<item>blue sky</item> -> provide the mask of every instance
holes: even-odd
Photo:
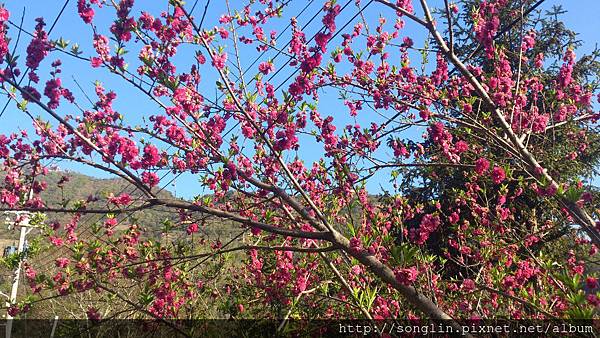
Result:
[[[93,82],[97,80],[103,83],[106,88],[114,89],[120,95],[114,107],[133,124],[143,123],[143,117],[158,113],[157,107],[121,81],[104,70],[92,70],[87,63],[67,57],[61,57],[63,64],[62,82],[72,90],[79,101],[84,102],[83,93],[77,89],[74,79],[81,85],[86,93],[93,94]],[[580,33],[580,38],[585,42],[581,52],[589,52],[599,42],[600,22],[597,17],[600,12],[600,0],[576,0],[565,1],[547,0],[542,8],[549,8],[560,3],[568,12],[562,17],[567,26]],[[64,15],[59,20],[50,37],[54,39],[61,37],[73,43],[77,42],[86,56],[91,55],[93,51],[90,44],[91,28],[85,25],[76,14],[76,0],[71,0]],[[25,1],[10,1],[4,5],[11,11],[11,21],[16,22],[20,21],[21,13],[25,7],[24,27],[29,31],[33,29],[35,17],[43,16],[49,25],[58,13],[65,1],[61,0],[29,0]],[[3,117],[0,118],[0,133],[9,133],[19,128],[31,130],[31,121],[11,104]],[[176,180],[176,186],[170,185],[166,188],[186,198],[203,193],[202,187],[193,175],[185,174]],[[308,4],[307,10],[298,17],[299,24],[304,24],[319,8],[322,1],[310,2],[301,0],[294,0],[287,12],[286,19],[291,13],[296,14]],[[155,14],[165,9],[167,1],[145,0],[137,0],[133,11],[138,12],[143,9]],[[319,106],[320,110],[332,110],[341,109],[337,92],[327,92],[322,95]],[[214,26],[224,6],[215,5],[224,2],[213,0],[205,20],[205,27]],[[390,15],[390,10],[374,3],[365,13],[369,22],[375,22],[379,12]],[[109,10],[99,10],[95,21],[103,28],[105,35],[113,12]],[[413,25],[408,24],[404,34],[412,36],[418,46],[426,38],[422,29],[415,30]],[[62,163],[62,167],[80,171],[92,175],[106,177],[102,173],[76,165]],[[368,185],[369,190],[378,191],[389,179],[383,174],[380,179],[375,178]],[[312,153],[309,146],[299,156],[308,162],[316,160],[318,153]],[[257,54],[248,49],[242,54],[253,56],[241,59],[242,67],[248,67]],[[338,19],[338,23],[343,23],[355,13],[355,7],[351,5]],[[320,15],[307,29],[307,37],[320,28]],[[61,114],[77,114],[75,108],[63,104]],[[215,74],[203,74],[205,84],[214,83]],[[199,0],[195,15],[200,16],[205,4],[204,0]],[[288,23],[280,19],[273,28],[279,30]],[[284,72],[272,81],[277,84],[288,76]],[[275,63],[276,66],[287,61],[286,56],[279,56]],[[30,39],[22,38],[19,50],[23,50]],[[360,117],[358,122],[365,124],[372,116]],[[341,118],[338,122],[339,126],[353,121]],[[182,58],[178,60],[180,66],[191,63]],[[214,97],[214,88],[203,94]],[[4,106],[5,98],[1,98],[0,108]],[[276,52],[270,52],[265,56],[272,57]],[[430,1],[433,7],[439,1]],[[50,58],[47,62],[54,60],[58,55]],[[38,111],[34,112],[48,118]],[[165,182],[172,176],[167,175]],[[249,74],[256,74],[254,69]],[[339,1],[340,5],[346,1]],[[135,70],[133,64],[130,69]]]

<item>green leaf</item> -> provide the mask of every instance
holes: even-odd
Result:
[[[27,111],[27,107],[28,101],[24,99],[17,104],[18,109],[24,112]]]

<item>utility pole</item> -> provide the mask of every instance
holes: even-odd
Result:
[[[33,229],[30,225],[29,218],[29,213],[17,212],[9,212],[15,214],[19,223],[20,229],[19,243],[17,250],[17,255],[19,255],[19,261],[16,269],[14,273],[14,278],[10,295],[9,300],[7,304],[8,307],[16,303],[21,271],[22,263],[23,260],[21,256],[25,249],[26,237]],[[6,331],[5,338],[11,338],[13,319],[9,312],[7,312],[6,319]]]

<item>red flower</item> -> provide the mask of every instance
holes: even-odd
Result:
[[[587,299],[590,304],[596,307],[600,306],[600,299],[595,295],[593,294],[591,294],[587,296]]]
[[[586,284],[589,289],[594,289],[598,287],[598,285],[597,278],[591,277],[587,277],[586,282]]]
[[[547,123],[548,125],[549,116],[545,115],[540,115],[536,116],[532,124],[532,131],[535,133],[541,133],[545,131],[546,129]]]
[[[31,41],[27,48],[26,65],[33,70],[37,69],[42,60],[46,57],[50,49],[50,44],[48,40],[48,36],[43,28],[45,25],[43,18],[36,18],[37,24],[35,30],[34,37]]]
[[[486,172],[489,168],[490,164],[488,160],[484,158],[481,158],[477,160],[475,164],[475,170],[478,175],[481,175]]]
[[[471,279],[465,279],[462,284],[462,288],[466,291],[471,291],[475,289],[475,282]]]
[[[197,223],[193,223],[189,225],[186,231],[187,231],[187,234],[190,235],[194,233],[197,233],[199,228]]]
[[[0,22],[6,22],[9,18],[10,14],[8,10],[4,8],[0,8]]]
[[[6,204],[11,208],[15,206],[19,200],[19,197],[15,194],[9,191],[5,190],[3,190],[0,195],[1,197],[1,202]]]
[[[104,226],[107,228],[112,228],[117,225],[117,219],[115,218],[109,218],[104,222]]]
[[[258,68],[260,72],[266,75],[270,73],[274,70],[274,66],[273,63],[269,62],[264,62],[260,64]]]
[[[415,282],[418,276],[418,270],[414,267],[409,267],[411,268],[406,268],[400,269],[395,272],[395,276],[398,282],[404,285],[409,285]]]
[[[501,167],[495,166],[492,172],[491,176],[494,183],[497,184],[501,183],[506,177],[505,171]]]
[[[459,221],[460,217],[458,213],[457,212],[453,212],[449,217],[449,221],[451,224],[455,224]]]
[[[62,238],[53,236],[50,236],[49,238],[51,242],[54,246],[60,246],[64,243]]]
[[[88,319],[95,322],[100,321],[101,317],[100,313],[94,308],[90,306],[86,312]]]
[[[60,268],[65,268],[69,263],[70,262],[68,258],[62,257],[61,258],[57,258],[55,261],[55,265]]]
[[[89,6],[91,5],[87,4],[85,0],[78,0],[78,5],[77,3],[78,9],[78,13],[83,21],[88,24],[91,23],[94,16],[94,10]]]
[[[422,218],[419,229],[413,232],[413,236],[414,241],[418,244],[424,244],[427,240],[429,238],[430,234],[437,230],[440,224],[440,218],[436,215],[427,214]]]
[[[212,65],[216,67],[216,68],[220,70],[224,68],[227,60],[227,54],[223,53],[224,54],[215,55],[213,56]]]
[[[455,145],[455,149],[457,153],[462,153],[467,151],[468,149],[468,143],[462,140],[460,141],[458,141]]]
[[[160,181],[160,180],[156,173],[150,172],[145,172],[143,173],[142,174],[142,182],[152,187],[156,186]]]
[[[118,206],[121,205],[125,206],[131,203],[131,198],[128,194],[124,193],[116,197],[113,197],[115,196],[109,198],[109,202],[114,204]]]
[[[101,59],[97,57],[92,57],[91,60],[91,64],[93,68],[97,68],[101,66],[103,62],[102,59]]]
[[[160,160],[160,156],[156,147],[150,144],[147,144],[144,148],[144,152],[142,161],[144,166],[148,167],[153,166],[155,166]]]
[[[13,317],[14,317],[19,314],[20,310],[17,306],[17,305],[12,304],[8,309],[8,314]]]

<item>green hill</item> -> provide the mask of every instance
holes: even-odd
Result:
[[[88,204],[87,209],[105,209],[108,196],[129,193],[134,201],[141,199],[140,194],[135,187],[122,178],[101,179],[70,171],[52,171],[42,178],[47,184],[47,189],[41,193],[41,198],[48,208],[61,208],[74,209],[77,204],[87,200],[93,200]],[[117,214],[116,217],[119,221],[116,231],[127,229],[128,224],[135,223],[146,229],[143,236],[157,238],[166,238],[172,240],[186,236],[185,228],[166,227],[166,224],[175,223],[179,216],[176,210],[171,209],[161,206],[155,206],[148,209],[132,212]],[[201,230],[210,238],[226,239],[239,232],[239,226],[229,221],[209,219],[205,228]],[[0,226],[0,248],[18,244],[19,229],[9,230],[7,225]],[[107,216],[102,214],[87,214],[83,211],[78,230],[90,232],[90,227],[94,224],[101,224]],[[55,221],[64,224],[71,220],[73,213],[46,213],[47,225]],[[165,199],[175,199],[172,193],[166,190],[158,191],[158,197]],[[168,234],[164,233],[168,229]]]

